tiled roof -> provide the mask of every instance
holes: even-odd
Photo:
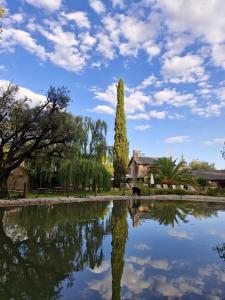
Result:
[[[148,157],[138,157],[138,161],[137,159],[136,162],[137,164],[146,165],[153,165],[154,163],[158,158]]]
[[[224,180],[225,182],[225,170],[214,170],[210,171],[204,170],[193,170],[192,173],[195,177],[200,178],[198,177],[203,177],[207,179],[208,180],[213,181],[217,181]]]

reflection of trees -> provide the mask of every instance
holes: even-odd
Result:
[[[199,203],[196,203],[196,205],[193,205],[192,208],[192,215],[196,218],[208,218],[212,216],[217,216],[217,211],[220,209],[224,210],[224,205],[220,206],[219,204]]]
[[[181,222],[186,223],[188,222],[187,217],[187,216],[190,211],[187,207],[179,205],[179,204],[172,202],[168,203],[157,203],[154,207],[150,212],[150,217],[155,220],[159,222],[159,224],[167,225],[171,225],[174,226],[176,222],[178,224],[181,220]]]
[[[85,267],[93,268],[101,264],[103,257],[102,243],[104,236],[110,232],[110,224],[106,221],[99,219],[104,213],[107,207],[108,203],[89,203],[88,205],[80,204],[62,206],[26,208],[15,214],[12,222],[25,231],[28,238],[27,240],[13,242],[5,233],[5,229],[9,226],[10,216],[6,218],[8,223],[4,224],[2,222],[4,212],[1,210],[0,221],[0,264],[1,268],[0,277],[0,299],[57,299],[60,295],[60,289],[62,281],[66,279],[69,285],[73,285],[73,271],[77,272],[81,270]]]
[[[121,280],[123,272],[124,265],[124,261],[125,247],[128,234],[127,213],[127,206],[125,202],[119,201],[114,201],[113,205],[112,214],[112,249],[111,256],[112,278],[112,300],[119,300],[120,298]]]
[[[220,258],[224,260],[225,262],[225,243],[221,244],[223,245],[219,245],[215,247],[215,249],[217,252]]]
[[[159,224],[166,225],[170,225],[174,226],[177,222],[177,224],[181,222],[186,223],[188,222],[188,216],[192,215],[196,218],[208,218],[212,216],[212,215],[216,216],[218,209],[224,209],[224,207],[218,204],[214,204],[214,205],[207,203],[198,202],[194,203],[189,202],[167,201],[168,202],[162,201],[155,201],[151,202],[147,201],[140,201],[138,202],[131,202],[129,209],[132,219],[135,220],[135,218],[143,219],[152,219],[159,222]]]

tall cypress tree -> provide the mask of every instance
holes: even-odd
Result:
[[[126,124],[126,119],[124,109],[124,80],[120,79],[117,86],[117,106],[116,110],[115,129],[113,156],[114,178],[115,185],[119,187],[120,183],[124,181],[127,172],[128,164],[128,157],[129,147],[127,139]]]

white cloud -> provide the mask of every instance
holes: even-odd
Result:
[[[36,7],[43,8],[51,11],[58,10],[60,8],[61,4],[61,0],[24,0],[31,5],[35,6]]]
[[[192,108],[192,112],[196,114],[201,117],[206,118],[212,117],[216,117],[220,116],[222,112],[221,111],[224,105],[215,103],[216,104],[211,103],[207,103],[207,106],[205,107],[201,107],[195,106]]]
[[[134,263],[140,266],[149,265],[153,268],[156,269],[167,271],[171,269],[171,267],[168,261],[166,260],[153,260],[149,257],[142,258],[134,256],[131,256],[127,258],[127,261],[130,263]]]
[[[116,101],[117,97],[116,92],[116,83],[113,83],[107,87],[105,91],[101,91],[97,88],[92,88],[92,92],[94,93],[94,98],[100,100],[104,101],[111,104],[111,105],[115,107],[116,105]]]
[[[212,59],[214,63],[217,66],[221,66],[224,70],[225,68],[225,44],[216,44],[218,45],[214,45],[212,49]]]
[[[138,243],[140,244],[135,244],[134,247],[135,249],[143,251],[151,250],[151,246],[150,248],[147,244],[143,243]]]
[[[155,40],[156,34],[159,30],[159,24],[158,15],[152,14],[147,20],[142,20],[134,15],[133,14],[129,15],[121,14],[116,14],[114,15],[108,15],[103,18],[103,23],[106,33],[110,38],[113,43],[113,46],[119,50],[120,55],[127,57],[128,56],[132,56],[136,57],[140,50],[144,50],[150,58],[159,54],[160,50],[159,46],[155,44]],[[148,28],[148,30],[145,29]]]
[[[17,97],[22,99],[26,97],[30,100],[30,105],[33,106],[38,105],[46,101],[46,97],[44,95],[36,93],[31,90],[24,87],[19,87],[18,95],[19,96]],[[10,83],[10,81],[4,80],[0,80],[0,88],[6,88]]]
[[[102,114],[108,114],[113,115],[114,113],[114,109],[109,106],[103,105],[99,105],[95,107],[91,110],[94,112]]]
[[[167,115],[167,112],[165,111],[158,111],[152,110],[154,111],[150,111],[145,113],[140,113],[132,115],[128,115],[127,118],[127,119],[134,120],[149,120],[153,118],[158,119],[165,119]]]
[[[152,127],[149,125],[139,125],[134,128],[139,131],[144,131]]]
[[[97,14],[101,14],[105,12],[105,7],[101,0],[89,0],[89,3],[91,7]]]
[[[112,0],[112,3],[113,7],[118,7],[122,9],[126,7],[125,6],[124,0]]]
[[[193,239],[191,235],[187,232],[182,230],[172,229],[171,228],[168,232],[169,236],[170,236],[180,239],[186,239],[190,240]]]
[[[225,87],[224,87],[217,89],[217,95],[220,101],[223,101],[221,102],[225,101]]]
[[[154,86],[158,87],[161,86],[161,83],[153,74],[144,79],[142,83],[138,86],[137,85],[137,89],[145,89],[149,87],[150,86]]]
[[[165,139],[165,143],[182,143],[190,141],[190,137],[188,136],[172,136],[174,137],[169,137]]]
[[[107,35],[103,33],[98,33],[97,35],[98,41],[98,45],[96,50],[102,54],[105,58],[112,60],[114,58],[115,54],[114,46],[113,43]]]
[[[22,23],[24,19],[24,17],[22,13],[16,13],[12,15],[10,15],[10,18],[13,22],[18,23]]]
[[[168,80],[173,83],[190,83],[207,80],[209,78],[205,75],[205,71],[203,66],[203,61],[201,57],[197,55],[187,55],[182,57],[178,56],[175,56],[171,58],[166,58],[163,65],[162,72],[166,80]]]
[[[145,110],[145,105],[151,102],[151,97],[146,95],[140,91],[135,89],[131,89],[127,87],[125,90],[125,108],[126,112],[132,114],[138,111],[144,112]],[[116,83],[112,83],[114,84],[109,85],[105,91],[104,92],[100,91],[97,89],[93,89],[94,95],[95,93],[95,98],[106,102],[111,104],[114,107],[116,107],[116,101],[117,97],[116,92]]]
[[[225,137],[223,138],[215,138],[211,140],[204,141],[203,144],[210,146],[213,145],[224,145],[225,141]]]
[[[197,0],[199,1],[191,0],[188,1],[184,0],[175,0],[171,1],[165,0],[155,0],[154,3],[155,7],[161,10],[163,16],[162,17],[167,27],[169,32],[168,37],[172,34],[176,36],[183,35],[187,35],[191,36],[190,41],[185,42],[181,49],[187,46],[188,43],[192,42],[196,39],[200,40],[207,44],[215,50],[216,45],[221,46],[225,41],[225,18],[224,20],[225,2],[222,0],[216,0],[207,2],[207,5],[205,5],[205,0]],[[224,60],[219,60],[215,62],[219,65],[224,66]],[[222,56],[224,57],[222,50],[217,49]],[[153,6],[152,0],[149,5]],[[213,53],[214,60],[216,57]],[[176,43],[175,46],[176,49]]]
[[[194,97],[194,95],[190,93],[188,94],[182,94],[178,92],[174,89],[165,89],[155,93],[153,99],[154,97],[154,102],[152,102],[156,105],[161,105],[165,103],[169,104],[173,106],[179,107],[180,106],[189,106],[191,107],[195,105],[197,101],[196,100]]]
[[[223,0],[216,0],[208,2],[206,7],[204,0],[200,0],[196,2],[195,0],[189,0],[188,2],[185,0],[175,0],[171,1],[163,0],[156,0],[157,5],[163,12],[166,16],[166,23],[171,31],[178,33],[181,32],[190,32],[194,37],[198,37],[209,43],[220,43],[224,41],[225,37],[225,22],[223,13],[225,9],[225,4]]]
[[[78,11],[70,13],[67,14],[65,13],[62,13],[62,16],[66,18],[66,19],[70,21],[74,21],[77,25],[77,26],[81,28],[85,28],[89,29],[90,27],[90,23],[86,12]]]
[[[38,44],[35,39],[33,39],[29,33],[25,31],[17,29],[12,28],[8,28],[8,29],[3,31],[1,34],[1,41],[0,48],[2,48],[6,50],[11,50],[14,46],[18,45],[22,47],[32,54],[34,54],[43,60],[45,60],[47,56],[47,54],[44,47]]]
[[[83,52],[87,52],[87,51],[91,50],[96,43],[96,38],[95,38],[92,36],[87,32],[83,33],[82,32],[79,36],[80,40],[80,48]]]
[[[39,32],[48,40],[52,42],[53,44],[54,51],[48,54],[49,59],[56,65],[61,67],[69,71],[75,72],[79,72],[85,67],[86,63],[86,58],[84,54],[79,51],[79,42],[73,32],[64,31],[62,27],[56,22],[45,21],[45,22],[49,27],[49,31],[40,26],[38,28]]]
[[[111,266],[109,261],[103,261],[101,265],[99,266],[95,266],[94,269],[90,269],[89,268],[90,272],[94,273],[99,274],[103,273],[109,270]]]

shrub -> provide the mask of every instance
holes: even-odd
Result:
[[[217,189],[215,189],[209,188],[207,192],[207,195],[210,196],[217,196],[219,194],[219,190]]]

